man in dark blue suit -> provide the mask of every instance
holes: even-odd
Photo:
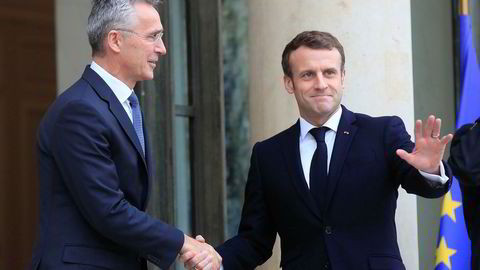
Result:
[[[480,270],[480,118],[478,118],[475,123],[464,125],[455,132],[450,149],[450,157],[448,161],[452,169],[453,174],[457,177],[462,194],[462,202],[464,213],[464,217],[469,237],[471,241],[471,249],[472,253],[471,260],[471,270]]]
[[[158,0],[94,0],[87,30],[93,57],[91,65],[87,66],[81,78],[57,98],[44,117],[39,127],[37,136],[39,189],[39,221],[32,262],[32,269],[113,269],[118,270],[147,269],[147,260],[164,269],[168,268],[179,255],[196,255],[194,263],[197,269],[218,269],[221,259],[211,246],[199,242],[173,227],[148,215],[145,211],[149,194],[149,183],[152,179],[152,161],[146,132],[137,98],[132,89],[138,81],[153,79],[153,71],[160,56],[167,54],[162,38],[163,28],[156,7]]]
[[[287,130],[254,145],[245,193],[245,198],[238,235],[216,248],[223,258],[223,266],[225,270],[253,269],[270,258],[277,232],[281,240],[281,266],[284,270],[303,269],[365,270],[370,269],[405,269],[398,249],[395,221],[395,212],[399,185],[410,193],[430,198],[440,197],[449,190],[451,173],[442,159],[446,145],[452,138],[452,134],[439,138],[441,121],[431,115],[424,126],[420,120],[415,125],[415,144],[411,142],[401,119],[397,117],[374,117],[352,112],[340,104],[343,92],[345,73],[344,67],[345,59],[343,48],[336,38],[325,32],[309,31],[298,34],[286,47],[282,56],[285,89],[295,96],[300,114],[300,120]]]

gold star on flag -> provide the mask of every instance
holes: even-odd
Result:
[[[436,250],[436,263],[435,265],[437,266],[441,263],[443,263],[449,268],[447,269],[451,269],[451,266],[450,257],[454,255],[457,251],[453,249],[448,248],[448,247],[445,239],[443,235],[440,242]]]
[[[461,206],[461,202],[455,201],[452,198],[450,190],[444,197],[442,210],[441,215],[442,216],[447,215],[455,222],[456,222],[455,209]]]

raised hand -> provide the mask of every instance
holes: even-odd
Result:
[[[201,270],[205,269],[212,270],[216,270],[220,269],[222,259],[220,255],[209,245],[205,243],[205,239],[199,235],[194,239],[190,237],[185,235],[185,240],[184,245],[181,250],[179,259],[184,263],[185,268],[190,269]]]
[[[396,152],[398,156],[414,167],[424,172],[439,175],[440,164],[443,157],[446,145],[450,142],[453,137],[453,134],[448,134],[440,138],[441,121],[440,117],[436,119],[434,115],[430,115],[427,119],[425,126],[423,126],[421,120],[417,120],[415,124],[415,147],[411,154],[399,148]]]

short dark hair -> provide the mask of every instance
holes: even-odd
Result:
[[[313,49],[325,49],[332,50],[333,48],[337,49],[341,56],[341,71],[345,70],[344,69],[345,61],[345,56],[343,47],[336,37],[331,34],[327,32],[313,31],[305,31],[300,33],[287,44],[282,54],[282,60],[281,62],[284,74],[287,76],[291,77],[292,73],[289,62],[289,58],[291,53],[300,47],[303,46]]]

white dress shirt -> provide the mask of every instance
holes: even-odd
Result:
[[[111,89],[119,101],[122,105],[130,120],[133,124],[132,108],[128,99],[133,92],[133,90],[131,89],[124,83],[109,73],[104,69],[96,63],[92,61],[90,68],[98,74],[106,83]]]
[[[302,167],[307,184],[310,188],[310,168],[313,155],[317,145],[315,138],[308,132],[313,128],[317,127],[311,124],[301,117],[300,118],[300,128],[299,147]],[[323,126],[330,128],[325,134],[325,141],[327,148],[327,175],[329,170],[331,157],[338,127],[342,113],[342,108],[340,105],[339,108],[326,122]],[[440,165],[440,175],[430,174],[419,170],[420,174],[428,180],[435,184],[439,183],[443,184],[447,182],[449,178],[446,176],[443,164],[442,162]]]

